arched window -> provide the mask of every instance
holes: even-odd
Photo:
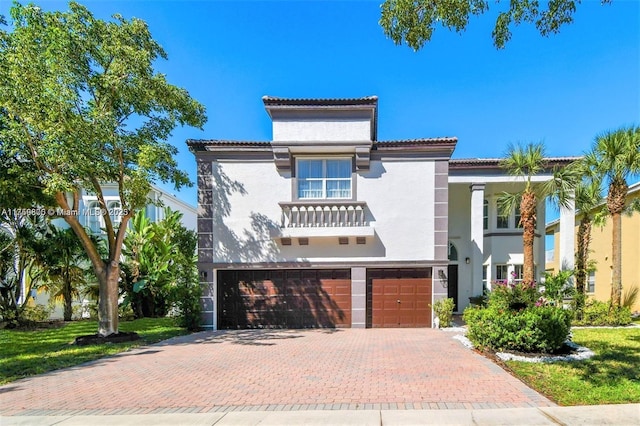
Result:
[[[122,217],[122,212],[121,203],[118,201],[111,201],[107,203],[107,204],[111,221],[113,226],[116,227],[120,224]]]
[[[87,203],[87,207],[85,213],[86,221],[86,225],[92,233],[97,234],[101,232],[101,211],[99,205],[97,201],[91,201]]]
[[[451,261],[458,261],[458,253],[456,247],[452,244],[454,243],[449,242],[448,251],[448,260]]]

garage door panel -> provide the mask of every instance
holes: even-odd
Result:
[[[376,327],[431,327],[431,310],[429,306],[431,302],[431,286],[432,282],[430,278],[373,278],[371,282],[371,297],[372,315],[371,326]]]
[[[274,271],[262,270],[260,271],[220,271],[218,278],[219,309],[218,322],[220,328],[297,328],[320,327],[351,327],[351,283],[349,270],[280,270]]]

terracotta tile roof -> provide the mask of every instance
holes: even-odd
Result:
[[[201,151],[205,151],[207,146],[208,147],[222,146],[227,147],[254,147],[271,148],[271,143],[268,141],[248,141],[226,140],[204,140],[188,139],[186,142],[187,145],[192,152]]]
[[[263,96],[262,99],[266,107],[267,106],[331,106],[338,105],[342,106],[355,105],[369,105],[376,106],[378,101],[378,96],[371,96],[359,98],[284,98],[268,96]]]
[[[199,151],[206,150],[206,147],[254,147],[271,148],[271,141],[248,141],[226,140],[201,140],[189,139],[185,142],[192,151]],[[443,137],[439,138],[429,138],[385,141],[375,141],[372,149],[392,147],[402,148],[404,147],[408,148],[414,146],[437,145],[455,144],[458,138],[452,137]]]
[[[413,139],[401,140],[379,141],[374,142],[374,149],[377,147],[401,147],[406,146],[427,145],[431,145],[448,144],[457,143],[457,137],[441,137],[439,138],[429,138]]]
[[[500,167],[500,163],[504,158],[469,158],[467,159],[451,159],[449,163],[449,169],[484,168],[496,168]],[[583,157],[576,156],[568,156],[566,157],[547,157],[546,159],[548,167],[566,165]]]

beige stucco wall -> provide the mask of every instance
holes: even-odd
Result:
[[[611,219],[609,217],[603,227],[594,226],[592,230],[592,237],[590,259],[595,261],[595,292],[589,295],[602,301],[609,301],[611,294],[611,271],[612,265],[611,261],[612,241],[611,233],[612,229]],[[640,250],[640,213],[635,212],[632,216],[622,215],[622,271],[623,299],[625,290],[636,286],[640,287],[640,263],[639,258]],[[558,257],[559,249],[558,226],[553,229],[554,235],[554,260],[546,263],[546,270],[558,271]],[[640,299],[633,305],[632,310],[640,311]],[[636,192],[630,195],[629,200],[640,197],[640,193]],[[573,237],[577,236],[579,218],[577,218]]]

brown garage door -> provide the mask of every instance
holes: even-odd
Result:
[[[259,271],[220,271],[218,277],[218,328],[302,328],[325,327],[351,327],[351,289],[350,270],[261,270]]]
[[[431,309],[428,305],[431,303],[432,281],[430,277],[413,278],[405,277],[395,278],[385,277],[370,279],[372,315],[371,323],[372,327],[431,327]]]

